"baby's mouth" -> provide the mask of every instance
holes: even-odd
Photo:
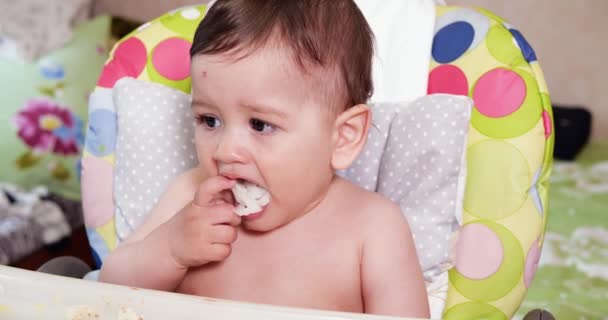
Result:
[[[232,188],[232,192],[237,205],[235,209],[235,213],[240,216],[246,216],[261,212],[266,205],[270,202],[270,195],[267,190],[255,184],[242,179],[236,179],[237,183]]]

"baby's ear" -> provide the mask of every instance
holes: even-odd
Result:
[[[350,108],[338,115],[334,124],[333,141],[334,150],[331,163],[334,170],[340,170],[348,168],[357,157],[363,148],[366,142],[371,121],[371,112],[369,107],[363,103]]]

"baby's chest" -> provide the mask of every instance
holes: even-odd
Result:
[[[185,292],[204,296],[245,301],[301,307],[307,307],[351,311],[360,311],[361,305],[360,275],[359,268],[359,255],[354,245],[345,246],[336,242],[329,243],[325,242],[315,243],[295,243],[254,248],[245,243],[234,246],[231,256],[222,263],[210,264],[189,272],[180,289]]]

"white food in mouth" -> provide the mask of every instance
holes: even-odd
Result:
[[[264,189],[250,182],[238,182],[232,187],[232,191],[237,204],[235,211],[236,214],[240,216],[245,216],[260,212],[264,206],[270,202],[270,194]]]

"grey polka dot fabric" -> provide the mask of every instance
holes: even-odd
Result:
[[[114,183],[115,221],[119,240],[123,240],[138,226],[143,222],[145,216],[152,208],[173,177],[197,164],[194,145],[194,124],[190,109],[190,95],[174,90],[162,85],[129,78],[119,80],[113,91],[115,105],[117,109],[118,129],[115,154]]]
[[[367,143],[360,156],[350,168],[340,174],[344,177],[368,190],[378,192],[400,205],[410,225],[423,271],[430,278],[446,270],[451,263],[450,258],[451,237],[454,231],[458,229],[458,221],[461,214],[466,172],[465,160],[466,142],[472,104],[469,98],[449,95],[429,95],[408,104],[376,104],[372,106],[373,119]]]

